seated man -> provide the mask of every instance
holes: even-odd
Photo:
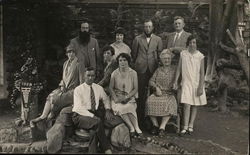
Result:
[[[106,153],[104,154],[111,154],[112,152],[110,148],[110,143],[108,140],[104,130],[104,123],[101,119],[101,111],[98,109],[100,106],[99,102],[101,99],[103,103],[106,110],[105,116],[107,120],[111,120],[113,116],[111,111],[110,102],[108,97],[104,91],[102,87],[97,84],[93,83],[95,79],[95,72],[94,68],[87,68],[85,74],[85,82],[79,86],[75,88],[74,93],[74,99],[73,110],[72,108],[73,114],[72,119],[74,123],[75,126],[80,129],[85,129],[87,130],[92,129],[96,130],[97,141],[98,140],[99,141],[101,149]]]

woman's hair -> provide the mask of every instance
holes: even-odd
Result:
[[[172,59],[174,56],[174,55],[169,49],[165,49],[160,53],[159,57],[161,58],[165,55],[169,55]]]
[[[69,44],[65,49],[67,54],[69,51],[73,51],[76,55],[76,51],[73,45],[71,44]]]
[[[197,35],[191,34],[193,35],[190,35],[187,39],[186,46],[188,46],[191,40],[196,39],[197,42]]]
[[[129,66],[131,62],[131,56],[130,58],[129,54],[125,53],[120,53],[117,57],[116,60],[118,65],[119,63],[119,58],[121,57],[125,58],[128,62]]]
[[[121,34],[125,35],[125,31],[124,28],[120,27],[119,27],[115,30],[115,34]]]
[[[102,52],[103,50],[103,54],[107,51],[111,51],[112,57],[115,53],[115,51],[113,47],[109,45],[106,45],[104,46]]]

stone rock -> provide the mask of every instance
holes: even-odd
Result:
[[[16,142],[18,138],[18,133],[16,129],[12,128],[8,128],[4,129],[0,129],[0,143]]]

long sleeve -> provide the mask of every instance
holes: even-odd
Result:
[[[151,77],[149,81],[149,85],[153,87],[154,88],[159,87],[156,82],[156,78],[159,70],[159,67],[154,73],[152,77]]]
[[[84,105],[83,107],[83,102],[85,101],[83,101],[81,96],[82,96],[81,90],[79,88],[81,87],[77,87],[74,91],[74,103],[72,111],[84,116],[94,117],[94,114],[88,111],[86,107]]]
[[[163,47],[162,39],[160,38],[158,42],[157,51],[157,58],[159,63],[160,61],[160,56],[159,58],[161,51],[162,53]]]
[[[117,63],[114,61],[112,61],[110,65],[109,65],[107,70],[105,71],[104,76],[100,82],[98,84],[102,86],[103,87],[105,87],[109,85],[110,80],[112,72],[117,68]]]
[[[133,40],[132,47],[132,49],[131,54],[133,62],[135,62],[138,54],[139,43],[137,37]]]

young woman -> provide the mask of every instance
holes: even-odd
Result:
[[[198,105],[199,106],[203,105],[207,104],[207,103],[204,86],[204,56],[201,52],[197,50],[197,39],[195,35],[192,35],[188,37],[187,42],[187,50],[183,50],[180,55],[180,58],[177,70],[176,75],[175,81],[173,86],[175,90],[176,89],[178,88],[177,83],[178,79],[182,74],[181,91],[181,98],[180,102],[183,103],[184,107],[184,119],[183,117],[184,122],[183,129],[180,134],[184,134],[193,132],[194,122],[196,117]]]
[[[109,86],[112,99],[111,103],[112,109],[115,115],[119,115],[124,121],[126,123],[130,130],[131,137],[133,137],[137,134],[142,137],[142,132],[140,128],[139,128],[136,110],[137,106],[135,98],[137,98],[138,94],[138,83],[137,74],[134,70],[129,67],[131,60],[129,55],[125,53],[122,53],[117,56],[118,67],[119,66],[111,75],[110,84],[110,86]]]
[[[42,115],[30,121],[30,127],[34,127],[36,123],[42,120],[46,119],[48,120],[52,118],[58,113],[59,113],[61,109],[65,107],[73,104],[73,94],[74,88],[84,82],[84,66],[79,64],[76,55],[74,48],[72,46],[68,46],[66,49],[66,54],[68,58],[68,60],[64,63],[63,68],[63,74],[61,82],[59,83],[59,87],[50,93],[47,98],[43,111]]]

